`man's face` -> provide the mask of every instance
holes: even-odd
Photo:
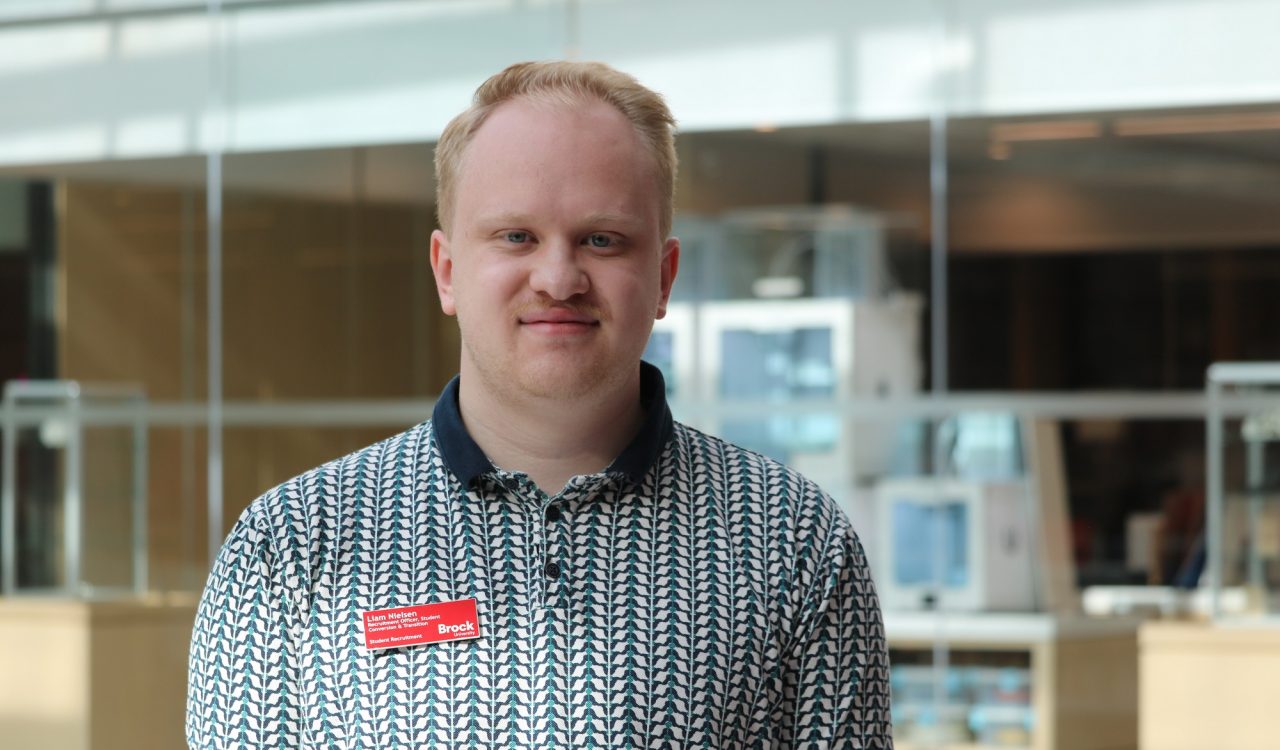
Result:
[[[521,99],[502,104],[490,114],[465,151],[456,181],[450,236],[438,230],[432,234],[431,260],[444,312],[458,317],[463,342],[462,369],[464,380],[477,375],[491,393],[521,398],[576,398],[622,388],[638,376],[638,363],[656,318],[663,317],[678,263],[679,241],[659,236],[661,201],[651,157],[631,124],[615,109],[601,101],[570,106],[536,103]]]

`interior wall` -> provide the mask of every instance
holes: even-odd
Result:
[[[694,133],[683,133],[677,139],[679,169],[676,192],[676,211],[678,216],[683,214],[713,216],[730,209],[755,206],[795,205],[807,202],[811,173],[804,146],[779,140],[719,134],[713,137]]]
[[[429,207],[330,202],[234,192],[226,196],[224,223],[224,399],[233,400],[433,398],[457,369],[457,326],[440,312],[426,254],[426,242],[434,223]],[[201,400],[206,390],[206,262],[202,194],[179,189],[68,182],[61,195],[60,377],[88,382],[140,383],[152,401]],[[187,571],[204,572],[204,427],[160,428],[152,430],[149,479],[152,563],[158,588],[188,587]],[[288,477],[393,433],[396,429],[284,429],[228,428],[225,434],[225,516],[228,526],[254,497]],[[430,414],[405,414],[406,426],[428,418]]]
[[[952,178],[952,208],[951,243],[956,251],[1047,252],[1105,251],[1180,248],[1218,248],[1247,247],[1280,243],[1280,223],[1275,219],[1279,204],[1272,193],[1236,194],[1218,192],[1210,182],[1191,188],[1176,185],[1126,184],[1116,181],[1074,179],[1051,175],[1023,174],[993,167],[990,171],[958,171]]]
[[[956,253],[1057,253],[1246,248],[1280,244],[1280,222],[1276,221],[1275,177],[1259,166],[1257,173],[1208,175],[1180,183],[1161,171],[1078,167],[1069,156],[1051,166],[1041,158],[1025,163],[953,159],[949,179],[949,249]],[[737,207],[808,204],[818,195],[825,202],[850,204],[886,212],[909,224],[922,245],[930,241],[930,187],[927,145],[921,144],[916,155],[806,143],[792,135],[749,132],[681,135],[678,140],[681,172],[677,192],[678,213],[712,216]],[[1101,145],[1076,145],[1075,163],[1106,158],[1109,152]],[[815,148],[821,159],[819,187],[813,185]],[[927,129],[915,128],[921,140],[927,139]]]
[[[27,372],[26,354],[29,324],[29,295],[30,275],[28,258],[25,253],[0,251],[0,340],[5,343],[0,348],[0,383],[22,376]]]
[[[952,161],[948,181],[948,248],[954,253],[1062,253],[1253,247],[1280,244],[1274,174],[1246,182],[1205,175],[1180,184],[1160,173],[1070,169],[1068,158],[1056,169],[1042,163],[1026,166],[995,161]],[[930,241],[929,163],[922,157],[890,157],[853,150],[831,149],[826,194],[832,202],[861,205],[913,218],[921,243]],[[1078,146],[1077,160],[1106,158],[1107,151]]]

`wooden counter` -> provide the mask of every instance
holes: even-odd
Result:
[[[197,601],[191,596],[106,601],[89,601],[19,597],[0,600],[0,737],[5,750],[173,750],[186,746],[183,734],[188,647]]]
[[[1153,622],[1142,626],[1139,636],[1140,664],[1140,750],[1274,750],[1280,746],[1280,627],[1274,625],[1217,625],[1202,623]]]
[[[896,613],[885,613],[886,635],[890,649],[929,650],[935,640],[945,641],[951,649],[972,651],[1023,652],[1030,654],[1032,705],[1036,718],[1031,750],[1133,750],[1138,744],[1137,632],[1141,621],[1135,618],[1094,619],[1081,616],[1056,616],[1045,614],[970,614]],[[956,747],[985,750],[990,746],[970,744]],[[1209,750],[1213,746],[1202,746],[1196,750]]]

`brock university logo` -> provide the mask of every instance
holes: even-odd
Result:
[[[367,611],[362,614],[365,648],[371,650],[417,646],[442,642],[477,638],[481,636],[475,598],[442,602],[406,607]]]

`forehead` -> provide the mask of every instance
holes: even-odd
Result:
[[[455,216],[460,222],[496,211],[566,218],[576,214],[627,213],[651,223],[658,220],[659,195],[654,160],[633,125],[614,107],[597,99],[569,104],[518,99],[498,105],[477,130],[462,157],[456,183]]]

